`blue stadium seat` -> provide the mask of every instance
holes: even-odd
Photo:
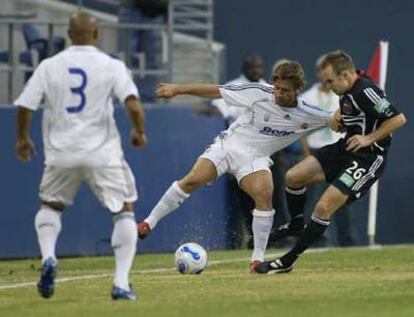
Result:
[[[48,42],[47,38],[43,37],[42,36],[38,29],[31,24],[22,24],[22,30],[23,34],[26,44],[28,50],[34,49],[38,52],[40,61],[47,57],[48,52],[47,47]],[[53,47],[52,54],[55,54],[61,51],[65,48],[65,39],[59,36],[55,36],[53,39]]]
[[[24,51],[19,53],[19,57],[18,60],[19,64],[22,64],[29,67],[34,67],[35,61],[34,63],[32,52],[28,51]],[[9,63],[9,51],[0,51],[0,63],[7,64]],[[31,77],[32,73],[31,71],[26,71],[25,74],[25,81],[26,81]]]

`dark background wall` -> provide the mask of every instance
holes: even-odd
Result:
[[[139,199],[135,205],[136,218],[141,221],[148,215],[151,209],[174,180],[181,178],[190,168],[198,156],[225,125],[222,119],[196,115],[187,108],[170,108],[165,104],[147,108],[147,133],[150,143],[142,150],[135,150],[128,143],[129,127],[124,109],[117,108],[115,113],[118,126],[121,131],[125,156],[136,178]],[[2,206],[0,213],[0,258],[32,257],[39,254],[34,226],[34,217],[39,208],[38,189],[43,169],[43,155],[40,129],[41,111],[35,113],[31,131],[38,153],[28,165],[17,161],[14,151],[15,135],[15,109],[0,109],[0,191]],[[192,241],[199,243],[208,249],[223,249],[227,247],[228,233],[228,219],[227,178],[223,177],[212,186],[204,188],[197,192],[174,213],[159,223],[153,234],[143,241],[139,241],[137,249],[141,252],[158,252],[173,251],[180,243]],[[110,253],[110,238],[112,230],[112,217],[99,203],[87,187],[83,186],[76,198],[74,204],[66,209],[63,216],[62,234],[59,238],[57,252],[58,256],[106,254]]]
[[[404,112],[409,123],[395,135],[389,158],[388,167],[380,183],[378,228],[382,233],[378,238],[383,243],[395,242],[414,241],[414,227],[406,223],[414,223],[414,151],[412,150],[414,121],[414,109],[412,99],[414,41],[412,37],[414,30],[414,2],[402,0],[364,0],[356,1],[334,0],[291,1],[269,0],[216,0],[215,5],[215,39],[227,45],[227,80],[239,75],[241,61],[246,54],[257,53],[264,58],[267,69],[267,77],[272,63],[279,58],[295,59],[303,63],[309,84],[314,81],[313,66],[318,56],[330,50],[341,49],[351,53],[358,68],[367,68],[378,40],[386,40],[390,42],[390,48],[386,89],[387,93],[398,109]],[[356,218],[362,231],[365,227],[367,200],[363,199],[354,206],[358,211]],[[398,239],[392,239],[391,235],[397,235]]]

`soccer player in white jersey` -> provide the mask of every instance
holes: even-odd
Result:
[[[304,84],[304,71],[298,62],[290,61],[280,65],[277,69],[274,78],[274,86],[257,84],[250,84],[242,86],[225,85],[225,86],[195,84],[184,85],[160,84],[157,90],[158,97],[172,98],[177,95],[186,94],[209,98],[224,98],[226,105],[244,107],[248,109],[229,128],[218,136],[215,141],[199,158],[186,176],[172,184],[145,220],[138,224],[138,230],[140,238],[145,238],[161,219],[174,210],[198,188],[214,181],[225,172],[233,174],[239,182],[239,186],[254,200],[255,206],[252,223],[254,247],[250,265],[251,273],[263,261],[269,234],[272,226],[274,213],[272,202],[273,183],[269,167],[272,163],[268,156],[294,142],[308,132],[327,125],[337,129],[337,123],[330,113],[325,112],[318,108],[304,103],[297,97]]]
[[[64,51],[43,61],[36,70],[22,93],[14,103],[17,107],[17,137],[16,150],[18,158],[24,162],[29,162],[35,148],[29,133],[29,128],[32,112],[36,110],[44,97],[47,101],[43,114],[43,138],[45,153],[45,168],[40,187],[41,206],[35,218],[35,225],[42,258],[42,270],[40,279],[37,285],[40,295],[46,299],[54,294],[54,280],[57,269],[55,250],[56,241],[61,230],[61,216],[65,206],[71,205],[81,183],[86,182],[102,204],[113,213],[114,225],[111,243],[114,250],[116,266],[112,291],[112,299],[136,300],[136,295],[128,281],[128,277],[136,251],[137,234],[133,206],[137,196],[133,174],[124,159],[118,132],[113,115],[113,95],[125,104],[132,125],[131,140],[134,147],[141,147],[147,143],[144,127],[144,113],[139,100],[139,93],[124,63],[112,58],[95,47],[98,36],[98,27],[95,18],[83,11],[71,16],[68,33],[73,45]]]

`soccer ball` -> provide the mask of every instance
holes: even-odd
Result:
[[[186,243],[177,248],[175,255],[175,261],[176,267],[179,272],[183,274],[200,274],[207,266],[208,259],[206,250],[203,247],[196,243]]]

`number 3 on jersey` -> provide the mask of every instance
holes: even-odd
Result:
[[[81,78],[81,82],[80,86],[70,88],[72,94],[79,95],[80,99],[79,105],[67,107],[66,110],[70,113],[78,113],[82,111],[86,103],[86,99],[85,90],[87,83],[87,76],[84,70],[80,68],[69,68],[68,70],[70,74],[80,76]]]

